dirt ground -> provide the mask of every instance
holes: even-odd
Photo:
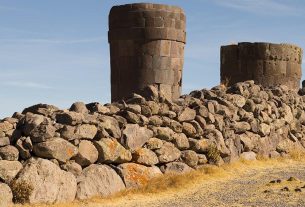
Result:
[[[145,189],[134,192],[126,192],[122,195],[118,195],[111,198],[96,198],[89,201],[76,202],[71,204],[54,205],[54,207],[70,206],[77,207],[140,207],[148,206],[151,207],[190,207],[227,206],[238,207],[245,206],[249,207],[256,206],[284,207],[289,206],[305,206],[305,161],[286,160],[278,161],[266,160],[268,161],[259,161],[235,164],[215,169],[210,172],[203,173],[194,179],[194,176],[186,175],[182,177],[183,181],[175,188],[161,189],[165,186],[160,186],[160,193],[146,191]],[[192,179],[188,181],[188,176]],[[288,181],[291,176],[292,178]]]

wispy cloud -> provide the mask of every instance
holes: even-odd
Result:
[[[248,12],[259,14],[270,15],[298,15],[300,14],[300,10],[298,8],[291,5],[291,1],[286,1],[286,3],[278,1],[272,0],[215,0],[214,2],[219,5],[222,6],[243,11]]]
[[[20,43],[45,44],[76,44],[87,43],[91,43],[102,42],[104,39],[104,37],[93,37],[93,38],[75,39],[50,39],[44,38],[26,39],[0,39],[0,42],[5,43]]]
[[[28,88],[39,89],[51,89],[53,88],[47,85],[35,82],[25,81],[5,81],[7,82],[3,82],[2,85],[16,87]]]

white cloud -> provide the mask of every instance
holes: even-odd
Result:
[[[3,82],[2,85],[16,87],[28,88],[41,89],[52,89],[52,87],[50,87],[50,86],[35,82],[25,81],[5,81],[7,82]]]
[[[283,3],[279,1],[271,0],[215,0],[215,3],[221,6],[227,7],[243,11],[248,12],[259,14],[272,15],[298,15],[300,11],[298,8],[292,6],[290,1],[287,1],[287,3]]]

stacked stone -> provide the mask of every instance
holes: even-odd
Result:
[[[80,102],[75,103],[67,110],[62,110],[54,106],[43,104],[35,105],[25,109],[22,113],[16,113],[10,118],[0,120],[0,204],[11,202],[14,193],[14,201],[34,203],[42,202],[51,203],[72,201],[76,198],[84,199],[96,196],[107,196],[128,188],[135,188],[146,184],[150,179],[163,174],[188,172],[209,164],[219,165],[242,159],[253,160],[258,156],[275,158],[281,156],[285,157],[294,152],[305,152],[305,96],[301,96],[286,86],[266,88],[256,84],[252,81],[245,81],[227,88],[223,85],[217,86],[210,90],[204,89],[192,92],[174,101],[169,101],[163,93],[153,86],[148,86],[141,95],[135,94],[125,101],[102,105],[98,103],[85,104]]]
[[[185,25],[186,19],[183,10],[179,7],[157,4],[137,3],[139,4],[129,4],[120,6],[116,6],[111,9],[109,16],[109,38],[111,58],[111,91],[112,101],[117,101],[127,97],[149,85],[154,84],[165,93],[168,99],[177,99],[181,94],[182,74],[185,39]]]
[[[243,42],[236,45],[221,46],[221,82],[230,85],[239,82],[249,80],[254,80],[257,84],[261,84],[264,86],[274,86],[284,84],[293,89],[298,90],[301,78],[302,50],[301,48],[294,45],[286,44],[256,43]]]

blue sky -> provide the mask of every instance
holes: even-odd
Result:
[[[95,101],[106,103],[110,101],[110,81],[109,48],[107,39],[108,23],[108,14],[111,7],[120,4],[139,2],[135,0],[20,0],[0,0],[0,117],[11,116],[14,112],[37,103],[50,103],[62,108],[68,108],[74,101],[83,101],[87,103]],[[185,62],[183,78],[183,93],[187,93],[194,89],[209,88],[219,83],[219,53],[221,45],[246,41],[264,41],[278,43],[284,42],[293,43],[305,48],[305,1],[301,0],[162,0],[150,0],[150,2],[178,5],[185,9],[187,17],[187,43],[185,53]]]

